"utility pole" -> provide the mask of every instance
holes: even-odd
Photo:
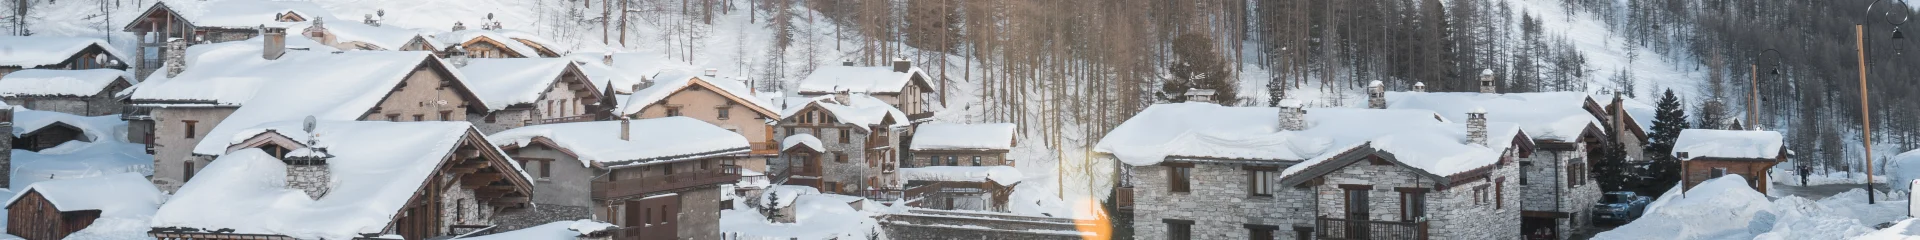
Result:
[[[1756,124],[1758,118],[1757,107],[1757,63],[1750,64],[1750,80],[1751,78],[1750,87],[1751,89],[1748,107],[1748,117],[1745,122],[1746,124],[1745,129],[1752,131],[1757,131]]]
[[[1866,56],[1864,53],[1864,24],[1856,24],[1856,50],[1858,57],[1858,64],[1859,68],[1863,131],[1863,143],[1865,151],[1865,162],[1867,179],[1866,186],[1869,204],[1874,204],[1876,201],[1874,197],[1872,158],[1871,123],[1868,98]]]

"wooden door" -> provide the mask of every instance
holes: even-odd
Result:
[[[1370,229],[1365,222],[1370,220],[1368,194],[1368,190],[1362,189],[1347,189],[1345,205],[1346,207],[1346,227],[1347,237],[1351,239],[1368,239],[1367,231]]]

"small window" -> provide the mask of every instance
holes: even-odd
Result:
[[[1726,168],[1711,168],[1710,171],[1709,175],[1709,179],[1719,178],[1724,176],[1727,175],[1728,169]]]
[[[497,115],[495,114],[488,114],[485,118],[484,122],[487,123],[496,123],[497,119]]]
[[[387,114],[386,117],[388,121],[393,122],[399,122],[400,120],[400,115],[398,114]]]
[[[194,177],[196,168],[194,161],[190,160],[186,160],[188,161],[183,161],[183,167],[182,171],[183,173],[182,178],[182,182],[189,181]]]
[[[1249,231],[1248,233],[1249,239],[1262,240],[1268,240],[1275,239],[1274,233],[1279,229],[1277,226],[1248,224],[1243,226]]]
[[[1272,183],[1274,171],[1258,170],[1251,170],[1248,172],[1249,178],[1249,194],[1253,196],[1267,197],[1272,195],[1273,190]]]
[[[663,175],[669,175],[674,174],[674,168],[673,164],[664,164],[660,166],[663,172]]]
[[[1170,192],[1189,192],[1191,166],[1169,166]]]
[[[539,160],[539,173],[541,178],[547,178],[551,177],[551,173],[552,161],[550,160]]]
[[[716,117],[721,120],[725,120],[730,118],[730,107],[719,107],[717,108],[716,109]]]
[[[1191,240],[1191,226],[1194,221],[1184,220],[1164,219],[1163,223],[1167,224],[1167,234],[1166,238],[1170,240]]]
[[[1495,180],[1494,191],[1494,196],[1493,200],[1496,206],[1496,209],[1503,208],[1504,206],[1504,176]]]
[[[972,156],[971,159],[973,166],[982,166],[982,161],[981,157],[977,156]]]
[[[554,105],[555,101],[553,100],[547,100],[545,104],[546,106],[544,109],[544,115],[549,116],[554,116]]]
[[[440,111],[439,114],[439,120],[444,121],[452,121],[451,115],[451,111]]]
[[[847,128],[842,128],[838,130],[839,138],[839,142],[842,143],[850,143],[850,132]]]
[[[424,121],[424,114],[415,114],[412,116],[412,120],[417,122],[418,121]]]
[[[1401,194],[1401,204],[1400,209],[1403,222],[1412,222],[1424,217],[1426,204],[1425,192],[1413,191],[1403,191]]]
[[[1521,185],[1528,185],[1528,178],[1529,172],[1533,166],[1532,166],[1531,162],[1520,162],[1520,170],[1518,174],[1519,178],[1518,183]]]
[[[835,154],[834,152],[835,161],[839,163],[846,163],[847,161],[847,156],[842,152],[836,152]]]
[[[184,135],[186,139],[192,139],[196,138],[197,131],[196,127],[197,121],[193,120],[183,120],[184,130]]]
[[[681,109],[678,107],[670,107],[666,108],[666,115],[669,117],[677,116],[681,116]]]
[[[947,166],[960,166],[956,156],[947,156]]]

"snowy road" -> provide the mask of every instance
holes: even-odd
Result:
[[[1861,184],[1839,184],[1821,185],[1805,186],[1782,184],[1775,184],[1771,187],[1780,192],[1773,194],[1768,194],[1774,196],[1800,196],[1812,200],[1819,200],[1849,190],[1863,188]],[[1875,190],[1886,191],[1887,187],[1883,184],[1876,184]]]

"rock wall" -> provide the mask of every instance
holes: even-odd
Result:
[[[1250,171],[1242,169],[1240,165],[1210,164],[1194,164],[1188,193],[1170,192],[1169,166],[1134,166],[1132,174],[1135,191],[1135,203],[1133,227],[1134,235],[1141,239],[1166,238],[1167,220],[1180,220],[1193,221],[1190,232],[1194,239],[1247,239],[1251,233],[1247,225],[1261,225],[1278,227],[1274,234],[1281,239],[1293,239],[1295,227],[1312,227],[1316,203],[1311,191],[1305,189],[1276,186],[1272,196],[1250,196],[1248,189]],[[1277,183],[1277,177],[1263,180]]]

